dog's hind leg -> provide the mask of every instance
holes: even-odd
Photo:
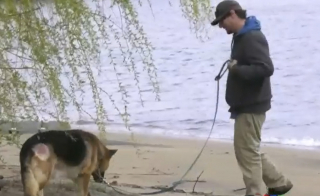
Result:
[[[44,196],[43,189],[39,191],[38,192],[37,196]]]
[[[39,191],[39,185],[33,174],[30,170],[26,171],[21,173],[22,179],[23,188],[24,192],[24,196],[37,196],[37,194]]]
[[[54,167],[55,162],[54,158],[50,156],[50,151],[49,147],[44,144],[38,144],[33,148],[34,154],[33,158],[32,156],[29,164],[27,173],[30,177],[25,179],[25,183],[27,187],[31,187],[33,188],[29,190],[30,194],[26,188],[25,194],[25,196],[43,196],[43,188],[45,187],[49,180]],[[26,194],[27,191],[28,194]]]
[[[24,196],[43,196],[43,189],[41,189],[41,183],[39,183],[34,174],[32,171],[29,171],[23,174],[23,180]]]

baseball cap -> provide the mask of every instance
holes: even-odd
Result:
[[[211,25],[215,26],[216,25],[222,20],[226,18],[224,17],[227,17],[231,10],[242,10],[242,8],[238,2],[234,0],[224,0],[218,4],[216,8],[215,15],[215,20],[211,22]]]

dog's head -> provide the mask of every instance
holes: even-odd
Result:
[[[108,169],[110,161],[113,156],[118,150],[119,149],[109,149],[105,148],[105,151],[104,156],[102,156],[99,160],[99,166],[96,171],[92,174],[93,177],[95,182],[101,183],[105,180],[103,180],[105,172]]]

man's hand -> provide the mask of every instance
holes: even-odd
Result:
[[[237,60],[231,59],[230,58],[230,62],[228,64],[228,68],[229,70],[232,69],[233,66],[237,64]]]

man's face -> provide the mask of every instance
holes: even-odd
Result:
[[[234,28],[235,24],[234,26],[235,20],[235,15],[236,17],[234,10],[231,10],[229,14],[222,20],[219,23],[219,27],[225,29],[227,33],[227,34],[231,34],[235,32]]]

